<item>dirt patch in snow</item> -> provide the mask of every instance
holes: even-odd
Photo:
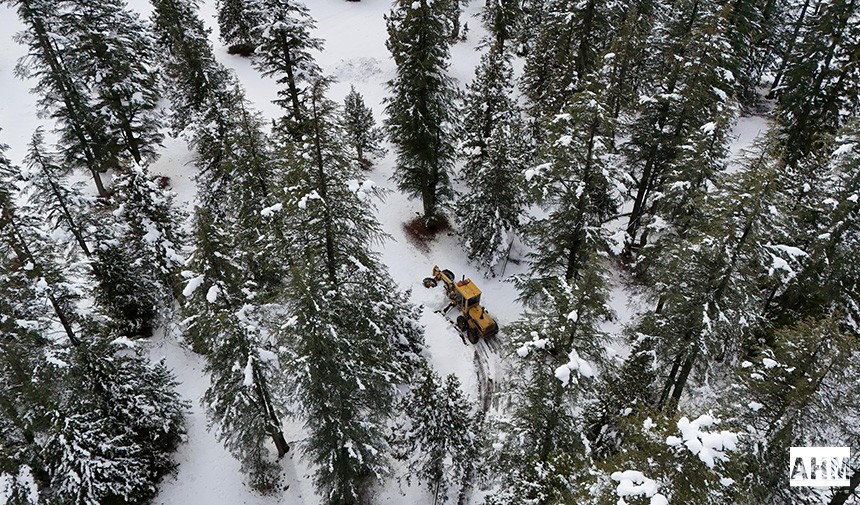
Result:
[[[442,233],[446,233],[450,229],[450,225],[447,219],[443,216],[439,216],[436,221],[436,226],[432,230],[427,228],[422,216],[418,216],[408,222],[403,224],[404,231],[409,242],[423,252],[429,252],[431,244],[436,236]]]

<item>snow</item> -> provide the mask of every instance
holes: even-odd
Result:
[[[706,413],[691,422],[685,415],[676,424],[681,433],[681,437],[669,436],[666,440],[667,445],[678,446],[682,443],[692,454],[697,455],[702,462],[710,468],[714,468],[716,462],[727,460],[726,451],[732,451],[737,448],[738,434],[724,430],[711,432],[702,430],[720,422]]]
[[[185,287],[182,292],[182,295],[187,298],[191,296],[203,283],[205,279],[205,275],[199,275],[188,280]]]
[[[215,303],[220,292],[219,288],[214,285],[209,288],[209,289],[207,293],[206,298],[209,303]]]
[[[261,216],[266,217],[271,217],[274,213],[279,212],[283,209],[283,203],[277,203],[273,205],[265,208],[260,211]]]
[[[506,344],[505,326],[518,319],[522,311],[510,277],[526,272],[525,262],[509,263],[500,277],[486,278],[467,260],[455,234],[440,236],[425,249],[408,240],[402,225],[420,210],[420,204],[397,191],[391,179],[394,157],[392,149],[354,190],[361,195],[378,188],[388,192],[377,217],[390,238],[376,247],[400,289],[411,289],[410,301],[423,308],[419,322],[426,330],[427,358],[440,376],[455,374],[472,400],[480,398],[475,362],[479,351],[463,341],[451,323],[435,311],[448,304],[442,288],[426,289],[420,284],[435,264],[475,280],[483,291],[482,302],[501,325],[500,340]],[[155,505],[178,505],[205,503],[272,505],[279,503],[321,503],[311,484],[312,469],[292,451],[281,461],[283,489],[267,497],[251,492],[246,485],[238,463],[208,429],[204,409],[200,402],[209,383],[202,358],[186,348],[176,329],[169,329],[145,343],[153,360],[163,359],[179,381],[178,392],[192,403],[187,415],[188,441],[177,450],[177,472],[160,483]],[[391,7],[391,0],[363,0],[359,2],[309,0],[305,2],[319,25],[312,35],[325,39],[325,51],[312,53],[325,73],[339,79],[330,89],[330,98],[340,101],[353,84],[374,112],[378,124],[382,121],[383,99],[389,94],[384,83],[394,76],[394,64],[384,44],[387,36],[383,16]],[[20,165],[33,130],[42,125],[48,143],[55,141],[51,119],[39,118],[36,97],[28,92],[35,82],[17,79],[11,69],[27,49],[8,40],[8,35],[21,30],[16,14],[6,3],[0,5],[0,33],[7,34],[7,42],[0,54],[0,82],[5,98],[0,103],[0,143],[9,144],[8,158]],[[213,31],[210,37],[218,60],[236,72],[250,102],[268,121],[280,117],[284,111],[271,101],[277,99],[278,85],[252,68],[250,60],[229,54],[218,39],[214,0],[202,0],[200,16]],[[150,172],[168,177],[178,205],[190,212],[196,195],[194,157],[183,138],[166,137]],[[473,0],[461,19],[469,24],[468,40],[452,47],[450,74],[463,86],[471,80],[481,54],[474,49],[483,33],[476,15],[484,2]],[[426,489],[391,480],[377,492],[374,503],[430,503]],[[611,306],[618,316],[603,329],[615,335],[638,311],[620,277],[612,288]],[[733,156],[767,128],[766,120],[758,117],[742,117],[732,131],[736,139]],[[592,377],[595,371],[589,363],[573,354],[557,374],[564,384],[574,376]],[[290,421],[283,428],[291,446],[305,437],[300,422]],[[182,296],[189,297],[205,282],[205,276],[189,272]],[[535,334],[533,340],[518,348],[515,354],[525,358],[532,349],[544,349],[548,342]],[[505,365],[503,356],[491,355],[488,374],[498,382]],[[625,490],[653,488],[640,474],[629,477]],[[129,0],[129,7],[146,16],[153,10],[148,0]],[[250,356],[242,371],[245,385],[253,384]],[[275,353],[257,348],[257,357],[264,362],[274,362]],[[650,505],[667,504],[654,483]],[[205,294],[208,303],[216,302],[221,290],[212,285]],[[286,211],[276,204],[260,212],[264,216]],[[313,193],[300,198],[299,209],[320,196]],[[541,166],[525,171],[527,182],[540,174]],[[619,253],[624,239],[623,229],[613,236]],[[393,478],[402,477],[404,469],[395,466]],[[611,351],[622,360],[628,350]],[[58,366],[66,364],[53,356],[48,360]],[[514,249],[515,258],[522,258],[524,251]],[[492,447],[501,449],[503,436]],[[639,100],[656,101],[644,96]]]
[[[635,470],[627,470],[622,472],[615,472],[611,474],[611,479],[619,483],[616,489],[616,494],[619,498],[642,496],[650,498],[649,505],[667,505],[668,501],[665,496],[657,492],[659,488],[659,484],[654,480],[646,477],[642,472]]]
[[[253,373],[253,357],[249,355],[247,361],[247,363],[243,371],[243,385],[248,388],[254,384]]]
[[[568,363],[559,367],[555,371],[555,377],[562,382],[565,387],[568,384],[571,378],[571,372],[575,372],[584,377],[591,378],[595,376],[595,372],[593,366],[585,360],[579,357],[578,353],[575,350],[570,352]]]
[[[772,359],[768,358],[762,358],[762,364],[766,367],[764,368],[770,369],[775,367],[778,366],[778,362]]]

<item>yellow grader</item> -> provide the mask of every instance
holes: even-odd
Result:
[[[425,278],[423,282],[424,286],[429,288],[435,287],[441,281],[445,288],[446,294],[451,301],[449,305],[441,311],[444,317],[451,308],[456,306],[460,312],[456,320],[455,324],[460,332],[464,333],[472,344],[476,344],[482,338],[488,338],[498,334],[498,325],[480,303],[481,291],[471,280],[464,277],[461,281],[456,281],[453,273],[449,270],[440,270],[438,266],[433,267],[433,276]]]

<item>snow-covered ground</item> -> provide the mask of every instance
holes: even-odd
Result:
[[[425,326],[429,360],[440,375],[457,374],[466,392],[477,400],[479,392],[474,347],[464,344],[451,324],[435,311],[447,304],[441,288],[426,290],[420,280],[431,274],[434,264],[475,279],[484,293],[482,301],[502,327],[518,318],[522,310],[509,276],[523,272],[524,264],[508,263],[503,277],[486,279],[466,260],[454,232],[436,239],[427,250],[408,242],[402,226],[419,211],[419,204],[395,190],[390,178],[394,159],[390,152],[367,176],[379,186],[391,190],[379,208],[379,220],[391,238],[379,247],[379,251],[401,289],[411,289],[411,301],[425,308],[420,322]],[[177,474],[166,478],[154,503],[165,505],[319,503],[311,483],[312,470],[292,451],[283,461],[284,489],[272,496],[261,496],[248,489],[237,464],[208,429],[200,400],[208,384],[202,358],[181,345],[176,330],[169,330],[150,342],[152,358],[164,358],[180,382],[179,392],[193,404],[188,416],[188,441],[179,449]],[[382,120],[387,81],[393,77],[394,65],[385,47],[386,29],[383,16],[391,7],[391,0],[363,0],[354,3],[341,0],[306,0],[318,27],[315,36],[325,39],[325,50],[315,56],[325,73],[337,79],[330,92],[330,98],[341,101],[352,85],[364,95],[367,104],[373,108],[378,122]],[[5,41],[0,54],[0,86],[4,96],[0,104],[0,142],[10,145],[7,155],[14,163],[22,162],[31,133],[42,124],[49,133],[51,120],[38,117],[36,98],[28,93],[33,83],[18,79],[13,72],[17,59],[25,53],[25,48],[12,42],[12,35],[21,29],[14,11],[4,5],[0,7],[0,33]],[[283,111],[271,102],[276,96],[277,87],[273,80],[260,77],[247,59],[229,55],[217,37],[214,0],[205,0],[201,6],[201,17],[213,30],[211,37],[218,60],[237,72],[249,99],[266,118],[278,118]],[[167,138],[152,171],[169,176],[179,205],[192,206],[195,194],[193,157],[183,140]],[[475,49],[483,32],[476,16],[484,2],[472,0],[461,20],[469,25],[468,39],[452,48],[451,75],[463,86],[471,80],[480,55]],[[378,491],[376,501],[383,503],[431,503],[430,492],[395,480],[401,470],[395,469],[395,475]],[[635,312],[619,277],[611,303],[619,318],[607,324],[607,331],[618,332]],[[733,133],[737,136],[732,152],[734,156],[767,127],[762,117],[741,118]],[[494,354],[487,371],[491,376],[504,374],[504,356]],[[130,7],[147,17],[152,9],[147,0],[130,0]],[[300,441],[303,432],[297,423],[285,427],[289,442]]]

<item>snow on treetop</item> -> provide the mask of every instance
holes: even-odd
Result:
[[[611,478],[615,481],[619,483],[616,489],[616,494],[621,498],[618,503],[625,503],[622,498],[627,497],[644,496],[650,498],[650,505],[668,505],[668,499],[663,495],[657,492],[659,485],[655,480],[646,477],[642,472],[635,470],[627,470],[622,472],[615,472],[611,474]]]
[[[277,203],[265,208],[260,211],[260,215],[264,217],[269,217],[275,213],[280,211],[284,208],[282,203]]]
[[[676,423],[681,434],[681,438],[673,436],[667,437],[666,443],[671,446],[677,446],[683,443],[691,453],[698,456],[700,460],[710,468],[714,468],[715,462],[727,460],[725,452],[735,450],[737,446],[738,434],[728,431],[710,432],[704,431],[700,428],[716,425],[720,421],[709,415],[705,414],[691,422],[687,417],[683,417]]]
[[[561,381],[565,387],[570,381],[570,376],[573,371],[578,372],[580,376],[591,378],[595,376],[595,371],[591,364],[579,357],[576,351],[572,350],[569,355],[569,362],[566,364],[559,367],[555,370],[555,377]]]

